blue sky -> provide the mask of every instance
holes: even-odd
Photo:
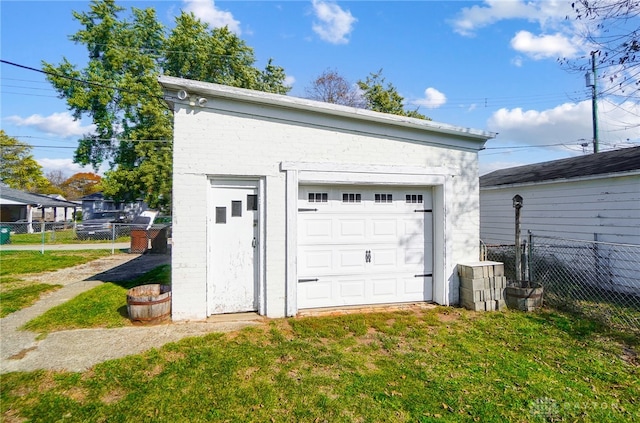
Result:
[[[586,23],[564,18],[572,13],[569,0],[522,1],[518,0],[464,1],[266,1],[158,0],[152,1],[118,1],[126,9],[153,7],[164,24],[170,28],[181,10],[189,10],[213,26],[228,26],[254,49],[258,67],[262,68],[270,58],[285,69],[292,90],[288,95],[305,97],[305,87],[326,69],[335,70],[353,83],[382,68],[386,81],[392,83],[406,100],[408,108],[417,108],[435,121],[499,133],[480,154],[480,173],[506,167],[574,156],[590,150],[592,137],[591,90],[585,86],[584,73],[570,71],[558,63],[558,58],[566,57],[584,61],[592,47],[581,37]],[[59,99],[42,74],[1,63],[0,68],[0,124],[7,134],[34,145],[33,153],[46,172],[59,169],[69,176],[82,169],[72,162],[73,148],[81,135],[91,130],[90,121],[73,121],[63,100]],[[80,29],[71,12],[88,10],[89,1],[59,1],[1,0],[0,5],[1,29],[0,57],[4,60],[39,69],[43,60],[58,64],[64,57],[82,67],[87,57],[83,46],[73,44],[67,37]],[[623,91],[603,77],[598,80],[600,95],[598,120],[601,151],[640,144],[640,103],[637,92],[629,97],[630,87],[623,84]],[[627,25],[639,27],[638,18]]]

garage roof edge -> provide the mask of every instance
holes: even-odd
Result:
[[[323,113],[332,115],[401,126],[469,138],[483,144],[490,138],[494,138],[497,134],[492,132],[414,118],[377,112],[373,111],[301,98],[234,87],[211,83],[167,76],[160,76],[158,80],[163,87],[176,90],[185,90],[189,95],[198,93],[204,96],[208,96],[289,108]],[[170,100],[176,102],[177,98],[172,98]]]

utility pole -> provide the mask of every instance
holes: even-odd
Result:
[[[592,71],[593,78],[591,79],[588,72],[587,75],[587,86],[590,86],[592,89],[592,113],[593,135],[593,153],[599,153],[598,125],[597,118],[597,85],[596,62],[595,55],[600,51],[591,51]]]

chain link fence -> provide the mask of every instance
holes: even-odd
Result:
[[[545,287],[544,298],[546,306],[580,313],[615,328],[640,332],[640,245],[619,244],[593,241],[584,241],[532,235],[522,247],[523,278],[540,283]],[[505,272],[508,279],[515,280],[516,273],[515,268],[515,245],[488,245],[483,248],[487,260],[499,261],[505,263]]]
[[[143,253],[150,250],[156,253],[166,253],[171,235],[171,223],[165,223],[153,225],[149,228],[145,225],[126,223],[103,223],[96,225],[88,225],[81,222],[46,222],[34,221],[32,222],[0,222],[0,249],[8,250],[15,249],[32,249],[37,246],[40,250],[62,249],[66,246],[72,246],[78,249],[111,249],[112,251],[126,249],[133,253]]]

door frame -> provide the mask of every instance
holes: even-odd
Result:
[[[207,316],[212,315],[213,295],[211,287],[213,282],[212,279],[214,274],[212,252],[214,240],[213,239],[213,227],[215,220],[215,206],[213,202],[215,189],[225,187],[231,188],[241,186],[247,187],[252,186],[256,189],[258,200],[258,207],[257,218],[258,222],[257,235],[257,252],[254,263],[255,273],[255,290],[254,295],[257,303],[258,313],[263,316],[266,313],[264,265],[265,265],[265,214],[265,185],[264,178],[260,177],[240,177],[220,175],[218,176],[208,175],[206,231],[206,288]]]
[[[445,273],[447,268],[451,267],[452,246],[447,234],[451,233],[449,219],[446,219],[447,213],[446,193],[450,191],[450,178],[457,173],[448,167],[437,167],[425,168],[417,167],[322,163],[296,162],[282,162],[280,168],[285,173],[286,185],[286,251],[286,316],[294,316],[298,313],[297,296],[297,251],[298,235],[297,231],[299,185],[340,185],[344,184],[351,185],[404,186],[431,190],[433,205],[433,266],[432,289],[433,301],[442,305],[449,305],[449,281]]]

